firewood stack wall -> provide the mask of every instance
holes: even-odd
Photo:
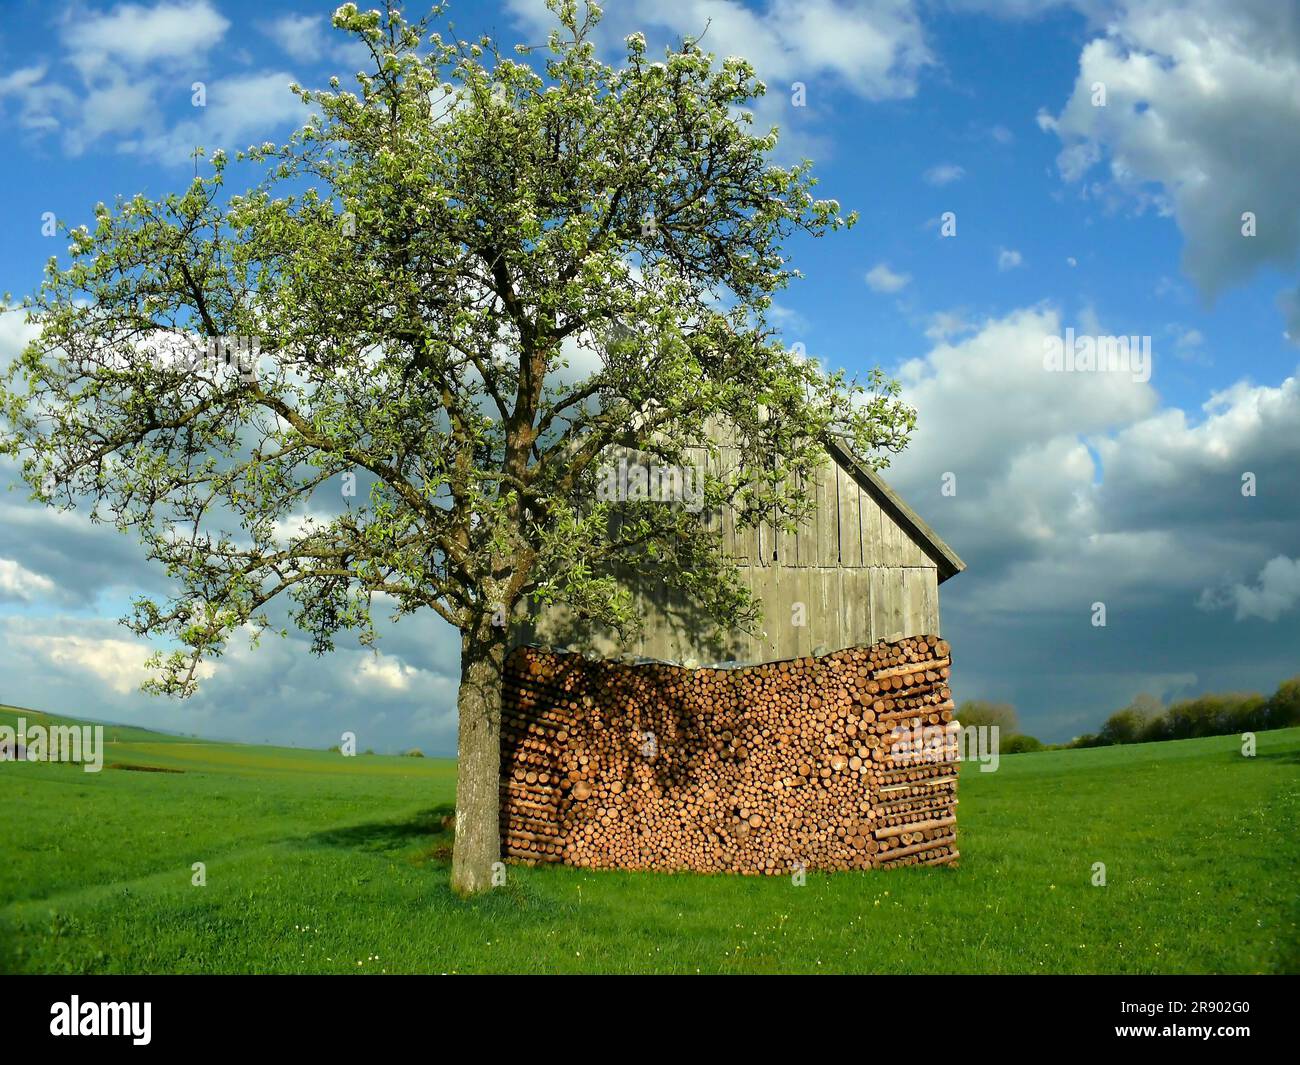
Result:
[[[503,853],[517,863],[560,862],[581,867],[788,875],[802,870],[842,870],[956,863],[957,729],[949,686],[949,646],[935,636],[917,636],[819,656],[735,669],[694,669],[664,664],[630,665],[527,647],[518,648],[508,659],[502,725],[501,825]]]

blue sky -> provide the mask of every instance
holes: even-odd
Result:
[[[900,377],[919,414],[919,433],[886,476],[970,564],[942,589],[944,629],[956,648],[957,696],[1012,699],[1028,731],[1056,740],[1087,731],[1142,690],[1169,700],[1205,690],[1271,688],[1300,669],[1300,283],[1300,5],[1282,0],[771,0],[610,1],[597,39],[611,58],[633,29],[657,43],[703,30],[711,51],[749,56],[770,88],[756,115],[781,127],[783,158],[813,158],[823,191],[862,216],[852,232],[788,245],[805,278],[781,296],[778,314],[786,338],[831,364],[861,371],[878,364]],[[303,115],[286,83],[317,84],[356,69],[359,57],[327,23],[334,4],[184,0],[55,4],[12,0],[0,25],[1,290],[28,293],[61,243],[40,234],[45,211],[78,225],[99,199],[182,188],[194,143],[230,150],[285,135]],[[160,586],[132,543],[79,517],[44,513],[19,490],[0,495],[0,701],[241,739],[325,745],[352,728],[367,747],[453,750],[456,639],[441,621],[413,618],[385,634],[379,658],[351,646],[318,663],[299,639],[230,652],[197,698],[177,705],[136,692],[144,649],[116,621],[135,592]],[[1120,374],[1048,374],[1041,367],[1044,338],[1071,327],[1079,334],[1151,337],[1151,380]],[[542,41],[550,17],[538,0],[451,5],[461,34],[491,32],[506,44]],[[11,358],[28,333],[13,315],[0,318],[0,364]],[[1092,602],[1107,603],[1108,626],[1091,626]],[[943,212],[956,214],[956,236],[939,235]],[[1258,495],[1240,494],[1244,472],[1256,474]],[[1242,212],[1256,215],[1256,236],[1241,235]],[[193,83],[205,84],[207,106],[191,106]],[[944,473],[956,475],[956,496],[939,492]],[[792,105],[794,83],[805,86],[806,106]]]

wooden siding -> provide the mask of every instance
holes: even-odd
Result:
[[[609,658],[624,654],[676,662],[762,662],[793,658],[909,635],[940,632],[938,563],[912,533],[898,524],[855,479],[852,473],[828,458],[812,487],[817,508],[808,521],[793,535],[766,523],[740,530],[729,511],[710,519],[722,531],[723,549],[740,560],[742,578],[762,602],[764,616],[757,634],[734,632],[709,635],[709,620],[667,594],[666,584],[644,569],[625,578],[637,596],[644,620],[642,637],[620,644],[612,633],[577,623],[569,609],[555,606],[534,614],[518,631],[515,642],[588,650]],[[724,447],[719,466],[737,461],[732,449]]]

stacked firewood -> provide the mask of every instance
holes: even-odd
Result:
[[[781,874],[811,869],[842,870],[956,862],[957,729],[949,686],[949,646],[935,636],[919,636],[808,658],[734,669],[693,669],[665,664],[628,665],[533,648],[518,648],[508,660],[502,725],[501,821],[504,854],[524,863],[560,862],[583,867]]]

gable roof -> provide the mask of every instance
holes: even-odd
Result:
[[[831,457],[854,478],[858,485],[871,496],[896,523],[906,530],[936,563],[938,570],[938,583],[942,582],[967,568],[966,564],[908,505],[880,476],[837,440],[829,439],[825,445]]]

